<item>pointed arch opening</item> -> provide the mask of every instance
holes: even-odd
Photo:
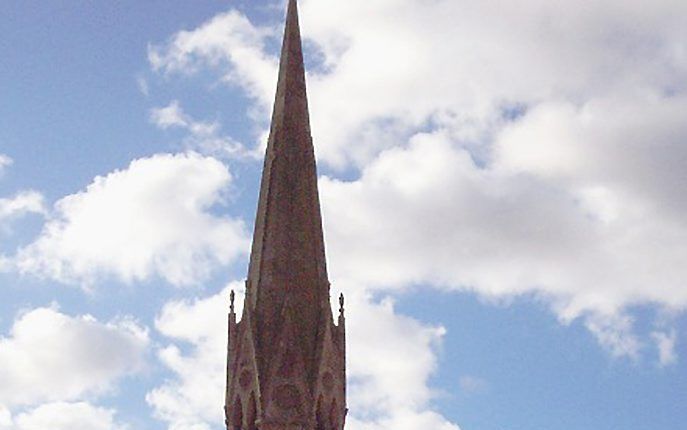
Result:
[[[329,420],[331,427],[332,430],[338,430],[339,428],[340,423],[339,418],[339,413],[337,404],[336,399],[333,399],[331,405],[329,412]]]
[[[257,423],[256,425],[257,417],[257,404],[255,394],[255,392],[251,392],[250,399],[247,408],[247,413],[246,417],[247,421],[247,430],[257,430]]]
[[[323,409],[324,407],[323,405],[324,401],[322,396],[320,396],[317,402],[316,411],[316,423],[315,430],[326,430],[326,417],[325,413]]]
[[[232,420],[230,430],[242,430],[243,426],[243,413],[242,404],[241,400],[239,396],[237,396],[233,407]]]

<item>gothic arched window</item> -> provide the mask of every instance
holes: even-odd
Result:
[[[332,430],[338,430],[339,428],[339,413],[336,400],[334,399],[332,402],[331,407],[329,413],[329,419],[331,427]]]
[[[257,430],[256,419],[257,421],[257,405],[254,391],[253,393],[252,391],[248,405],[248,409],[246,417],[247,419],[247,430]]]
[[[325,422],[326,418],[325,414],[323,410],[323,398],[320,396],[317,403],[316,414],[316,425],[315,429],[318,430],[327,430],[326,427]]]
[[[243,415],[242,404],[240,399],[237,395],[234,405],[232,419],[232,423],[231,430],[243,430]]]

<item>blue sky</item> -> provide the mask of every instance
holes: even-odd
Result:
[[[687,122],[687,7],[682,2],[590,1],[579,4],[524,0],[505,5],[496,1],[300,0],[313,131],[317,155],[332,292],[347,294],[350,430],[431,429],[447,430],[678,429],[687,419],[686,310],[687,206]],[[143,429],[203,430],[222,428],[223,371],[228,290],[240,290],[246,269],[264,145],[274,90],[284,7],[279,1],[205,1],[53,3],[30,1],[1,3],[0,17],[0,319],[0,429],[27,430],[38,428],[102,430]]]

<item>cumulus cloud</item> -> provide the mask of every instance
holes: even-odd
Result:
[[[4,197],[0,198],[0,232],[9,230],[9,223],[14,220],[28,214],[45,214],[46,212],[43,195],[37,191],[29,190],[19,191],[14,197]],[[0,153],[0,175],[3,175],[5,169],[13,164],[13,160],[9,157]],[[0,267],[2,263],[0,260]]]
[[[0,174],[2,174],[6,168],[12,164],[13,160],[8,156],[1,153],[0,154]]]
[[[67,283],[80,283],[88,287],[101,276],[113,276],[125,282],[141,281],[157,276],[175,285],[195,284],[206,277],[216,267],[227,264],[246,252],[248,245],[244,223],[229,217],[215,216],[210,211],[212,206],[222,202],[222,194],[231,183],[231,175],[225,166],[217,160],[194,153],[172,155],[158,155],[133,161],[127,169],[115,171],[103,177],[98,177],[83,191],[63,198],[57,202],[40,235],[34,242],[20,250],[13,261],[20,271],[48,277]]]
[[[14,322],[7,336],[0,337],[0,404],[7,408],[18,405],[32,405],[47,401],[62,401],[76,399],[87,395],[92,396],[112,389],[116,381],[123,376],[141,370],[144,365],[145,355],[149,342],[147,331],[131,319],[124,318],[104,323],[89,315],[69,316],[52,307],[34,309],[20,315]]]
[[[347,307],[356,311],[349,318],[347,329],[350,344],[348,372],[352,384],[349,388],[351,397],[350,408],[360,414],[373,416],[391,414],[398,410],[417,410],[426,406],[433,395],[426,384],[429,375],[436,369],[436,358],[433,349],[438,345],[446,331],[441,327],[425,326],[414,319],[396,314],[391,299],[387,299],[379,303],[373,303],[368,299],[349,295]],[[406,358],[413,357],[412,361]]]
[[[482,168],[475,163],[469,152],[453,143],[445,132],[416,135],[408,147],[386,151],[365,169],[360,179],[350,183],[323,177],[321,187],[333,270],[337,277],[353,277],[369,285],[385,288],[423,281],[454,288],[475,289],[485,294],[502,295],[540,290],[553,295],[570,295],[571,301],[561,315],[574,318],[584,309],[614,310],[625,304],[652,300],[678,307],[683,307],[687,299],[681,288],[682,268],[675,264],[670,272],[660,271],[686,252],[685,226],[670,217],[664,219],[653,217],[654,213],[633,215],[622,210],[615,222],[609,222],[607,216],[590,216],[592,203],[583,201],[589,186],[570,189],[532,175],[510,173],[499,168]],[[665,240],[659,245],[654,241],[662,228]],[[371,238],[363,248],[357,244],[363,237]],[[644,263],[628,271],[627,262],[639,263]],[[630,209],[642,210],[629,201]],[[659,252],[661,258],[652,258],[652,253]]]
[[[506,111],[518,107],[529,107],[547,100],[565,99],[580,102],[602,95],[642,91],[683,91],[687,68],[684,52],[687,35],[681,22],[687,14],[685,3],[669,0],[656,2],[650,12],[638,1],[587,2],[584,7],[534,0],[512,3],[472,0],[433,2],[411,1],[383,1],[370,4],[362,0],[344,1],[302,1],[302,19],[305,36],[322,51],[326,66],[310,80],[313,118],[313,125],[324,160],[336,163],[352,161],[362,166],[385,147],[398,145],[411,132],[432,125],[451,129],[455,139],[473,144],[488,141]]]
[[[309,81],[313,130],[319,159],[334,167],[356,167],[361,175],[353,181],[322,179],[323,202],[334,278],[385,290],[419,284],[472,292],[492,297],[533,294],[549,302],[562,323],[580,319],[613,355],[636,357],[647,344],[634,333],[629,307],[644,303],[682,312],[687,304],[683,261],[687,253],[686,147],[687,83],[687,4],[673,0],[657,1],[649,11],[640,1],[593,2],[567,7],[541,0],[531,0],[506,5],[497,1],[449,1],[300,1],[302,27],[311,60]],[[232,10],[150,49],[149,58],[154,70],[191,74],[202,68],[214,69],[251,96],[257,107],[270,106],[277,52],[268,48],[281,34],[271,27],[255,25],[238,12]]]
[[[466,394],[470,394],[479,393],[487,390],[489,385],[487,381],[481,378],[471,375],[462,375],[459,379],[459,385],[462,392]]]
[[[687,253],[687,227],[682,209],[685,199],[676,188],[655,194],[644,192],[645,182],[614,179],[605,181],[578,168],[570,180],[552,180],[540,173],[507,168],[513,159],[497,152],[494,161],[485,167],[477,165],[467,150],[453,143],[445,131],[414,136],[407,148],[390,149],[365,168],[359,181],[347,182],[326,178],[320,180],[324,215],[334,278],[352,278],[369,287],[388,289],[421,284],[471,291],[497,298],[532,292],[548,300],[563,322],[586,316],[587,326],[617,355],[635,355],[641,346],[633,336],[631,320],[622,315],[623,309],[636,303],[655,303],[670,309],[685,309],[687,296],[684,284],[687,274],[679,262]],[[666,164],[642,160],[643,175],[652,176],[655,183],[683,181],[684,173]],[[626,135],[613,136],[613,128],[605,128],[607,140],[595,142],[585,135],[574,148],[589,146],[603,153],[602,145],[619,146]],[[682,146],[658,139],[651,148],[673,148],[673,157],[681,157]],[[585,153],[588,169],[600,174],[603,163]],[[638,169],[635,165],[609,167],[610,174],[630,174],[623,169]],[[516,145],[506,130],[501,145]],[[541,145],[560,144],[561,139],[541,140]],[[546,170],[546,163],[540,159],[536,168]],[[598,172],[588,166],[600,162]],[[669,159],[669,154],[652,155]],[[554,156],[550,163],[561,163]],[[531,143],[525,138],[516,142]]]
[[[444,417],[437,413],[432,411],[424,411],[420,412],[400,410],[390,416],[372,420],[367,420],[359,419],[354,415],[347,419],[347,428],[354,430],[390,430],[394,429],[403,430],[412,430],[422,428],[441,430],[460,430],[460,427],[453,423],[447,421]]]
[[[143,76],[140,76],[136,78],[136,83],[139,90],[143,96],[148,97],[149,97],[150,93],[150,90],[148,82]]]
[[[347,339],[349,391],[348,406],[352,412],[347,419],[347,427],[355,430],[380,429],[397,429],[410,430],[420,428],[428,428],[458,430],[458,426],[448,421],[441,415],[430,408],[434,394],[427,383],[437,366],[436,350],[446,332],[443,327],[426,325],[412,318],[398,314],[390,297],[376,303],[358,288],[349,286],[351,293],[347,294],[347,308],[356,310],[347,315]]]
[[[0,417],[0,429],[15,430],[37,430],[41,429],[64,430],[84,429],[93,430],[124,430],[128,427],[115,421],[115,410],[98,407],[85,402],[71,403],[58,402],[46,404],[18,415],[13,421],[8,414],[8,420],[3,423]]]
[[[35,191],[23,191],[18,193],[14,196],[9,198],[0,198],[0,229],[6,228],[6,223],[21,216],[32,213],[45,215],[46,213],[43,194]]]
[[[654,331],[651,335],[657,346],[659,354],[659,364],[662,366],[668,366],[676,364],[678,360],[676,349],[677,338],[677,334],[675,330],[672,330],[668,332]]]
[[[309,57],[321,60],[309,76],[313,128],[318,145],[318,156],[332,165],[342,166],[352,162],[362,167],[380,151],[404,140],[410,134],[431,124],[452,128],[456,138],[465,141],[481,141],[489,138],[503,115],[514,107],[528,107],[547,100],[563,99],[581,102],[602,95],[641,92],[675,93],[683,90],[687,75],[686,34],[682,21],[687,14],[687,8],[681,1],[659,0],[648,12],[641,1],[588,2],[584,7],[565,7],[540,0],[529,0],[508,5],[495,1],[462,0],[449,2],[379,1],[300,1],[302,30],[312,52]],[[263,108],[272,102],[277,51],[267,49],[280,35],[279,27],[254,25],[236,10],[219,15],[193,31],[180,32],[163,45],[151,46],[148,57],[155,71],[191,73],[206,67],[217,70],[227,81],[240,86]],[[269,110],[263,109],[263,122]]]
[[[169,41],[162,45],[150,45],[148,49],[148,58],[153,70],[168,74],[179,73],[189,75],[205,68],[213,68],[219,70],[225,82],[239,85],[246,90],[248,95],[262,104],[262,109],[268,109],[268,100],[273,95],[276,84],[275,79],[277,67],[277,59],[264,52],[268,39],[276,35],[275,29],[255,27],[242,13],[233,10],[216,16],[194,31],[182,31],[171,37]]]
[[[216,127],[212,124],[202,123],[196,123],[187,115],[183,111],[178,101],[176,100],[171,102],[168,106],[161,108],[156,108],[151,111],[151,120],[155,125],[164,130],[169,128],[176,127],[189,128],[204,132],[207,130],[211,131]]]
[[[473,291],[496,298],[533,292],[549,300],[554,311],[565,323],[584,316],[586,325],[613,354],[635,356],[644,344],[632,334],[632,320],[622,313],[632,304],[653,303],[679,310],[687,303],[681,262],[687,254],[685,176],[687,99],[685,93],[687,33],[681,23],[687,12],[683,2],[660,1],[647,12],[640,2],[593,2],[561,11],[560,5],[534,0],[506,6],[495,1],[417,2],[301,1],[302,29],[308,43],[322,54],[309,79],[314,131],[319,159],[333,165],[355,164],[362,170],[359,179],[347,183],[325,178],[321,188],[335,277],[383,289],[421,284]],[[266,41],[277,37],[280,32],[254,25],[234,11],[215,17],[192,32],[182,32],[154,50],[153,67],[167,71],[193,71],[207,66],[239,79],[231,80],[268,105],[273,94],[267,83],[273,81]],[[261,74],[247,75],[239,59],[249,51],[251,58],[262,58]]]
[[[209,429],[224,422],[224,417],[221,405],[217,400],[224,398],[225,383],[223,376],[226,372],[227,313],[230,288],[239,291],[243,284],[234,283],[218,294],[205,298],[188,301],[174,301],[167,303],[156,320],[155,326],[158,331],[173,342],[158,351],[158,357],[163,364],[173,372],[174,376],[148,393],[146,399],[158,419],[168,422],[170,430],[197,429]],[[237,311],[240,316],[243,294],[238,294]]]
[[[377,304],[366,296],[355,293],[349,296],[347,307],[357,310],[349,315],[347,330],[348,344],[349,406],[351,410],[347,426],[352,429],[416,429],[421,424],[427,428],[458,429],[431,409],[432,392],[427,386],[428,379],[436,368],[437,360],[435,352],[445,332],[442,327],[426,326],[415,320],[397,314],[390,299]],[[223,414],[215,399],[223,397],[224,381],[216,376],[225,374],[226,336],[229,289],[241,290],[243,284],[235,283],[216,295],[190,301],[172,301],[166,305],[156,320],[156,328],[166,337],[172,340],[171,344],[159,350],[158,355],[163,364],[173,372],[174,377],[148,393],[147,400],[158,418],[168,422],[171,429],[208,429],[223,422]],[[243,294],[238,294],[237,313],[241,312]]]
[[[12,419],[11,412],[5,407],[1,405],[0,406],[0,429],[8,428],[10,427],[12,423]]]
[[[220,131],[220,124],[217,122],[209,122],[196,120],[183,111],[179,101],[173,100],[168,106],[152,109],[150,117],[151,121],[158,127],[164,130],[172,128],[178,128],[186,131],[188,135],[182,142],[187,149],[201,152],[201,153],[223,158],[232,158],[253,155],[247,151],[242,144],[227,136],[222,135]]]

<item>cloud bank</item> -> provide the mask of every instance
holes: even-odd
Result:
[[[363,320],[372,314],[387,340],[413,333],[421,360],[397,369],[376,369],[371,362],[350,363],[353,410],[366,411],[351,417],[348,424],[357,429],[418,428],[456,428],[431,409],[431,390],[426,385],[442,330],[396,315],[390,302],[368,301],[369,294],[392,295],[413,286],[472,292],[495,300],[524,294],[546,302],[562,324],[580,320],[613,356],[638,358],[651,345],[663,366],[676,363],[675,346],[680,334],[669,327],[642,338],[635,331],[632,307],[645,306],[680,313],[686,309],[687,207],[687,127],[683,118],[687,117],[687,4],[673,0],[660,0],[647,9],[645,2],[616,0],[565,5],[542,0],[528,0],[512,4],[494,1],[304,0],[299,3],[310,71],[308,78],[313,133],[319,162],[331,170],[319,181],[333,285],[347,285]],[[234,9],[148,49],[152,69],[167,75],[191,76],[201,70],[216,72],[222,82],[241,88],[254,101],[249,117],[265,129],[274,90],[277,60],[273,45],[279,41],[280,25],[257,25]],[[351,320],[351,343],[364,351],[365,339]],[[403,378],[415,389],[413,396],[388,381]],[[384,342],[392,357],[409,346]],[[386,356],[380,348],[368,353]]]
[[[563,322],[584,316],[586,325],[614,354],[636,356],[644,342],[633,337],[631,319],[623,313],[631,306],[649,303],[680,311],[687,305],[681,262],[687,254],[685,176],[687,128],[684,124],[687,33],[681,23],[687,12],[683,2],[660,1],[648,12],[640,2],[592,2],[569,8],[538,0],[509,5],[491,1],[427,2],[405,1],[353,2],[303,1],[301,7],[304,37],[315,61],[309,79],[313,127],[319,160],[333,167],[354,167],[361,173],[355,181],[323,178],[322,197],[335,277],[368,287],[388,289],[420,284],[470,291],[495,298],[531,293],[546,299]],[[235,10],[219,15],[197,29],[176,34],[166,44],[150,47],[149,58],[155,70],[188,75],[209,67],[254,98],[257,107],[270,105],[276,59],[266,47],[279,36],[278,27],[256,26]]]

